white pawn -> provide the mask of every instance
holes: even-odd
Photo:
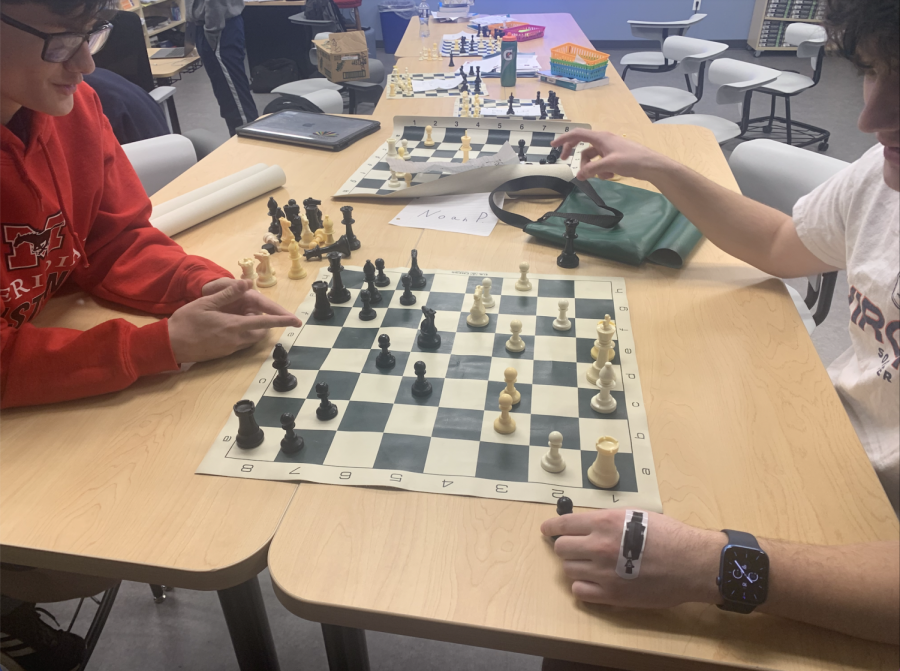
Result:
[[[495,302],[491,294],[492,282],[491,278],[484,278],[482,281],[482,305],[486,308],[492,308],[495,306]]]
[[[603,414],[609,414],[615,412],[617,405],[617,401],[611,394],[611,389],[615,383],[615,374],[611,363],[606,362],[599,373],[599,377],[596,384],[600,389],[599,393],[594,396],[591,401],[591,408],[596,411]]]
[[[387,139],[388,150],[387,155],[389,157],[397,157],[398,153],[396,148],[397,138],[393,137]]]
[[[403,152],[404,158],[408,158],[410,156],[408,146],[408,139],[403,139],[401,140],[401,144],[403,148]]]
[[[477,286],[475,292],[473,304],[467,317],[466,321],[469,326],[478,327],[482,327],[489,324],[489,318],[484,309],[482,302],[482,286]]]
[[[554,330],[561,331],[567,331],[571,329],[571,322],[566,315],[569,308],[569,302],[563,299],[558,302],[559,314],[558,318],[553,321],[552,326]]]
[[[277,282],[274,271],[271,266],[271,258],[269,252],[265,250],[260,250],[254,253],[254,257],[259,263],[256,269],[258,275],[257,286],[263,288],[274,286]]]
[[[389,187],[394,188],[400,188],[400,183],[396,173],[394,170],[390,170],[391,174],[388,184]]]
[[[549,450],[542,458],[541,465],[544,470],[551,473],[557,473],[561,472],[566,468],[566,464],[560,453],[560,449],[563,441],[563,436],[559,431],[554,431],[549,434]]]
[[[425,129],[426,131],[426,136],[424,142],[424,146],[431,147],[435,145],[435,143],[432,136],[433,128],[431,125],[427,125]]]
[[[494,430],[498,433],[506,435],[516,432],[516,424],[510,413],[513,404],[511,398],[505,393],[501,393],[499,401],[499,405],[501,410],[501,415],[494,420]]]
[[[517,378],[517,372],[515,368],[511,367],[507,367],[504,372],[504,377],[507,387],[500,393],[509,395],[512,399],[513,405],[517,405],[521,400],[521,393],[516,389],[514,385]]]
[[[519,279],[515,282],[515,289],[519,291],[528,291],[532,289],[532,285],[527,276],[530,266],[526,261],[519,264],[519,269],[521,274]]]
[[[619,449],[619,443],[615,438],[608,436],[602,436],[597,440],[596,447],[598,454],[596,460],[588,469],[588,479],[596,486],[602,488],[611,488],[618,484],[620,476],[615,465],[615,455]]]
[[[505,346],[508,351],[516,353],[524,351],[526,346],[524,342],[519,335],[522,329],[522,321],[515,319],[510,322],[510,330],[512,334],[511,338],[507,340]]]

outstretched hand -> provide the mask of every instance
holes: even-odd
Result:
[[[250,346],[261,340],[271,328],[302,325],[300,319],[270,299],[252,289],[252,281],[222,278],[208,283],[202,289],[203,296],[177,310],[168,320],[169,337],[176,361],[180,363],[204,361],[222,357]]]
[[[642,608],[663,608],[694,601],[714,603],[719,597],[715,582],[718,574],[720,552],[726,541],[724,534],[687,525],[664,515],[649,513],[646,539],[639,576],[635,579],[623,579],[615,571],[621,543],[625,514],[623,508],[565,515],[546,520],[541,527],[541,533],[548,537],[559,536],[553,545],[556,553],[563,561],[563,571],[572,581],[572,593],[580,600],[593,603]]]
[[[553,140],[550,146],[557,147],[562,146],[563,150],[560,158],[564,160],[570,156],[577,145],[584,141],[591,145],[582,151],[580,168],[576,179],[585,180],[591,177],[598,177],[602,179],[611,179],[614,174],[648,180],[651,172],[665,164],[669,159],[637,143],[610,132],[576,129]]]

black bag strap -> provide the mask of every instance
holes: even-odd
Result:
[[[590,199],[601,210],[612,214],[594,214],[568,213],[556,211],[546,213],[537,220],[544,221],[552,217],[567,219],[574,219],[582,223],[609,229],[616,227],[623,218],[623,213],[607,205],[589,182],[575,179],[569,181],[556,177],[544,175],[536,175],[513,179],[497,187],[490,195],[489,200],[492,211],[499,220],[522,229],[533,222],[524,216],[507,211],[498,206],[494,196],[500,193],[511,193],[533,189],[546,189],[558,193],[565,199],[576,189]]]

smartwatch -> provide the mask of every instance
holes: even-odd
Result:
[[[721,595],[725,601],[717,607],[726,611],[747,614],[766,601],[767,596],[769,572],[769,557],[760,547],[755,537],[748,533],[725,529],[721,530],[728,536],[728,542],[724,547],[721,554],[719,573],[716,581]]]

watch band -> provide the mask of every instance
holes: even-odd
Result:
[[[727,535],[728,541],[728,546],[734,545],[744,547],[762,550],[756,538],[750,533],[726,529],[721,530]],[[722,610],[744,614],[750,614],[757,606],[748,604],[725,600],[724,604],[717,604],[717,607]]]

